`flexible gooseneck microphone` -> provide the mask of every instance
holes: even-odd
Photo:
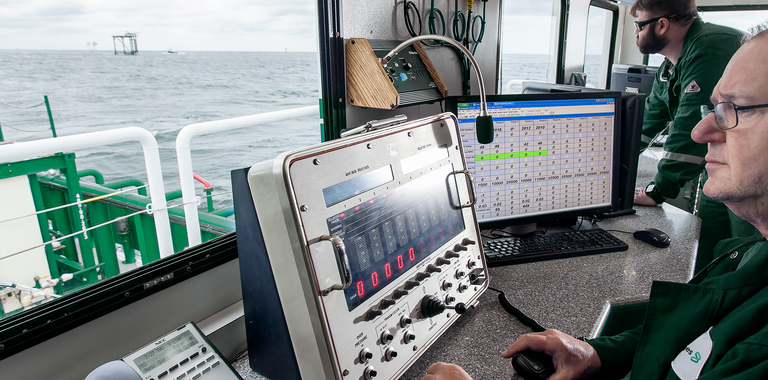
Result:
[[[448,37],[431,34],[411,38],[403,42],[380,59],[381,64],[385,65],[401,50],[405,47],[415,42],[425,40],[436,40],[448,43],[460,49],[469,59],[474,69],[478,79],[481,106],[480,113],[476,120],[476,134],[478,142],[482,144],[487,144],[493,142],[494,138],[493,119],[488,113],[487,109],[486,96],[483,78],[476,60],[468,49],[456,41]]]

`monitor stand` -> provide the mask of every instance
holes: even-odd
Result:
[[[632,208],[629,209],[619,210],[607,212],[602,214],[603,219],[622,216],[635,214],[636,210]]]

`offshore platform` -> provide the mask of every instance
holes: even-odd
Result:
[[[116,42],[117,38],[121,40],[122,50],[123,55],[138,55],[137,37],[137,33],[126,32],[124,35],[113,35],[113,40],[114,52],[116,56],[118,53]],[[128,43],[126,47],[126,39],[128,39]]]

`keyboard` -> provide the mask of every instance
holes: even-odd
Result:
[[[483,243],[483,250],[486,256],[486,264],[490,267],[561,258],[596,254],[628,250],[628,245],[603,229],[595,228],[596,229],[558,232],[542,235],[535,235],[516,237],[511,237],[488,240]]]

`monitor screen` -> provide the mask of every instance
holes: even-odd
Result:
[[[493,116],[495,138],[491,144],[479,144],[476,138],[475,121],[480,109],[479,96],[446,98],[446,109],[457,115],[468,169],[472,172],[477,200],[474,208],[482,228],[528,223],[545,220],[562,219],[611,210],[618,193],[618,170],[621,94],[617,92],[554,93],[552,94],[491,95],[487,97],[489,115]]]

